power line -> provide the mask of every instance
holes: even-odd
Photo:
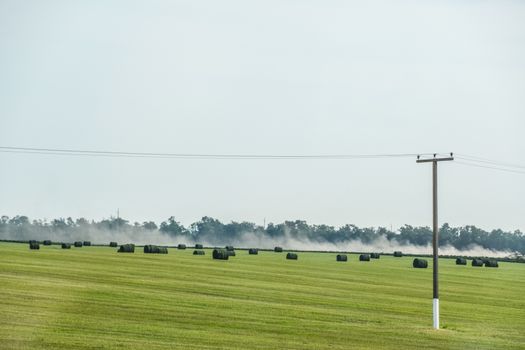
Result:
[[[525,171],[522,171],[505,168],[493,166],[484,165],[480,164],[472,163],[461,161],[457,161],[454,163],[466,166],[489,169],[501,171],[514,173],[521,174],[525,174]]]
[[[495,166],[499,166],[509,168],[514,168],[525,169],[525,165],[514,163],[503,162],[480,157],[461,154],[456,154],[456,158],[459,159],[472,162],[481,163],[487,164]]]
[[[111,157],[144,158],[162,158],[185,159],[236,159],[240,160],[259,159],[293,159],[297,160],[306,159],[362,159],[385,158],[390,158],[413,157],[421,153],[397,153],[375,154],[319,154],[315,155],[309,154],[287,154],[283,155],[275,154],[228,154],[168,153],[138,152],[118,151],[96,150],[65,149],[22,147],[0,146],[0,152],[8,153],[27,154],[59,155],[64,156],[88,156]],[[422,155],[429,155],[432,153],[425,153]]]
[[[341,160],[364,159],[404,158],[409,157],[434,155],[434,153],[391,153],[369,154],[223,154],[201,153],[173,153],[151,152],[139,152],[83,149],[55,148],[18,147],[12,146],[0,146],[0,153],[48,155],[57,156],[101,157],[118,158],[132,158],[173,159],[216,160]],[[475,156],[460,154],[455,154],[456,159],[460,159],[456,163],[461,165],[475,167],[521,174],[525,174],[525,165],[513,163],[506,163]]]

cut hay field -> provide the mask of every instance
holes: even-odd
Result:
[[[297,261],[285,260],[285,253],[263,252],[253,256],[241,250],[227,261],[212,260],[210,250],[203,256],[192,256],[192,249],[182,250],[170,248],[167,255],[143,254],[140,246],[135,254],[117,254],[116,248],[91,246],[64,250],[55,244],[31,251],[26,244],[0,243],[0,349],[399,349],[525,349],[525,264],[501,263],[499,268],[456,266],[453,259],[441,259],[441,331],[432,331],[432,269],[413,269],[411,257],[395,258],[388,255],[369,262],[358,262],[358,255],[351,255],[348,262],[336,262],[336,253],[300,253]]]

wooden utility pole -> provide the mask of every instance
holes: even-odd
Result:
[[[433,158],[421,159],[419,155],[416,162],[421,163],[432,162],[433,177],[433,329],[439,329],[439,301],[438,268],[438,248],[439,244],[438,229],[438,212],[437,189],[437,164],[441,161],[450,161],[454,160],[452,152],[449,157],[437,158],[435,153]]]

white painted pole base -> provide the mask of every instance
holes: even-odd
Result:
[[[433,328],[435,329],[439,329],[439,299],[435,298],[433,300]]]

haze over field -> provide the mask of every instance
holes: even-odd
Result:
[[[354,225],[347,225],[337,228],[325,225],[310,225],[304,221],[289,221],[279,224],[270,223],[265,227],[246,222],[224,224],[213,218],[205,217],[186,228],[172,217],[157,226],[153,221],[131,224],[120,218],[112,218],[98,222],[81,219],[56,219],[50,222],[35,220],[31,223],[27,217],[19,216],[10,219],[4,215],[0,220],[0,240],[15,240],[19,241],[38,240],[50,240],[57,242],[90,241],[94,244],[107,245],[111,240],[121,244],[130,243],[141,245],[150,244],[174,246],[181,243],[191,246],[197,243],[210,247],[230,245],[240,248],[251,248],[272,249],[277,245],[289,250],[375,252],[391,253],[397,249],[409,254],[431,254],[432,230],[428,227],[414,227],[405,225],[397,233],[384,228],[360,228]],[[472,226],[454,228],[445,223],[440,229],[440,254],[449,255],[507,257],[525,254],[525,235],[518,231],[512,233],[499,230],[485,231]]]

